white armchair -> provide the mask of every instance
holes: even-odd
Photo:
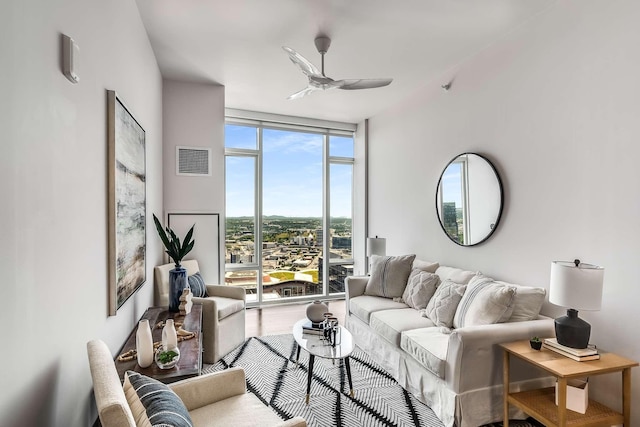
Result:
[[[226,370],[191,378],[170,384],[169,386],[183,402],[193,422],[194,427],[237,426],[253,426],[303,427],[307,425],[303,417],[295,417],[286,421],[281,420],[270,408],[266,406],[254,395],[246,392],[245,374],[243,368],[231,368]],[[87,349],[95,399],[101,426],[106,427],[136,427],[134,413],[141,411],[135,404],[131,406],[123,388],[111,354],[106,344],[100,340],[94,340],[87,343]]]
[[[203,352],[203,362],[213,364],[230,351],[245,341],[245,318],[246,294],[244,289],[226,285],[214,285],[206,284],[208,297],[202,298],[193,297],[192,302],[203,304],[203,320],[202,327],[204,354]],[[169,272],[176,266],[172,263],[155,267],[154,272],[155,279],[154,298],[155,306],[169,306]],[[199,272],[198,262],[194,260],[181,261],[182,266],[186,269],[189,276]]]

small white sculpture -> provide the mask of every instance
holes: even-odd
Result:
[[[179,311],[181,315],[185,315],[190,313],[193,304],[192,299],[193,295],[188,287],[184,289],[180,297],[179,301],[180,299]]]

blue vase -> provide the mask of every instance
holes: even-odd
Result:
[[[181,266],[170,270],[169,275],[169,312],[179,312],[180,298],[184,289],[187,285],[187,270]]]

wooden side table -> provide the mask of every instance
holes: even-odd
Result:
[[[129,370],[135,371],[158,380],[164,383],[169,383],[191,377],[200,375],[202,366],[202,304],[193,304],[191,312],[183,318],[179,313],[170,313],[166,307],[149,307],[140,319],[148,319],[152,330],[153,342],[159,342],[162,338],[162,328],[155,327],[159,322],[172,318],[176,321],[184,321],[183,329],[196,333],[196,337],[177,343],[180,351],[180,359],[174,368],[162,370],[153,362],[148,368],[141,368],[137,363],[137,358],[130,361],[118,361],[116,356],[115,364],[121,381],[124,381],[124,373]],[[122,354],[136,347],[136,337],[137,325],[136,325],[118,354]]]
[[[578,362],[547,349],[535,350],[530,347],[529,341],[525,340],[502,344],[504,352],[503,367],[504,393],[504,426],[508,427],[509,411],[509,404],[513,404],[548,427],[553,426],[609,426],[622,423],[626,427],[630,427],[631,383],[631,368],[638,366],[638,362],[610,353],[602,353],[600,360]],[[590,399],[586,413],[582,414],[566,409],[567,387],[567,379],[592,376],[617,372],[622,372],[622,388],[623,408],[622,413],[613,410],[600,403]],[[557,378],[558,386],[558,405],[555,404],[555,387],[513,393],[509,391],[510,356],[514,356],[548,372]]]

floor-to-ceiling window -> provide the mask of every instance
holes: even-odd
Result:
[[[245,288],[250,305],[310,298],[338,296],[344,292],[344,278],[353,273],[353,186],[354,144],[353,131],[228,118],[225,129],[226,183],[226,227],[225,280],[226,284]]]

